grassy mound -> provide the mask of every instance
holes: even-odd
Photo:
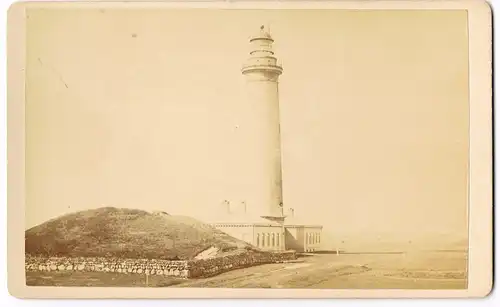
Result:
[[[25,253],[35,256],[95,257],[112,257],[158,259],[190,259],[202,251],[212,246],[216,246],[223,251],[230,251],[239,248],[251,248],[248,244],[230,236],[208,225],[189,217],[179,216],[173,216],[166,214],[154,214],[139,210],[106,207],[98,209],[83,211],[65,215],[46,222],[30,229],[25,232]]]

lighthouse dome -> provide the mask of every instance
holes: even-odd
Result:
[[[269,40],[273,41],[273,40],[270,34],[268,27],[261,25],[259,30],[256,34],[252,36],[250,40],[252,41],[255,40]]]

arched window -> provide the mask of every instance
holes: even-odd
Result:
[[[278,232],[277,237],[277,245],[279,248],[280,244],[280,235]]]
[[[275,240],[275,235],[273,232],[272,237],[272,242],[271,246],[274,246],[272,247],[276,246],[275,243],[276,243]]]
[[[261,246],[265,247],[266,245],[265,238],[265,234],[263,233],[262,232],[261,241],[262,239]]]
[[[270,246],[270,234],[268,233],[266,234],[267,242],[267,246]]]
[[[258,234],[257,233],[256,242],[257,247],[261,246],[260,245],[260,235]]]

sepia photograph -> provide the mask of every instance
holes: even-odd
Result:
[[[454,290],[468,290],[470,281],[471,144],[471,52],[470,15],[467,9],[445,9],[259,8],[94,6],[50,3],[24,7],[24,94],[23,219],[23,249],[24,285],[30,289],[75,288],[249,289]]]

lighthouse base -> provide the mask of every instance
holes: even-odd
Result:
[[[291,216],[256,216],[248,214],[228,214],[224,216],[218,216],[217,221],[208,222],[211,226],[222,231],[231,236],[262,250],[269,251],[276,251],[293,250],[297,252],[313,252],[321,249],[322,226],[318,225],[304,223]]]
[[[214,222],[210,223],[211,226],[224,232],[231,236],[241,240],[263,250],[270,251],[282,251],[286,250],[285,237],[285,233],[283,223],[265,218],[246,215],[246,216],[239,215],[237,216],[231,216],[224,219],[219,219],[219,222]]]

